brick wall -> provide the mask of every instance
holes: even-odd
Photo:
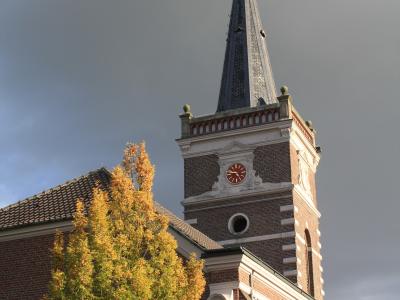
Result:
[[[218,180],[218,176],[220,173],[220,169],[218,163],[218,155],[208,155],[192,158],[188,158],[184,160],[184,190],[185,198],[200,195],[206,192],[211,191],[214,183]]]
[[[185,219],[192,219],[197,218],[197,223],[193,226],[205,233],[213,239],[218,241],[262,235],[278,233],[282,232],[280,206],[289,205],[293,203],[289,194],[287,198],[251,203],[240,203],[249,199],[230,199],[230,206],[213,206],[209,205],[209,208],[196,211],[199,206],[191,206],[185,213]],[[239,236],[231,234],[228,229],[228,222],[231,216],[237,213],[243,213],[247,215],[249,219],[250,225],[246,233]],[[268,195],[257,197],[260,199],[266,199]],[[274,194],[269,196],[273,198]]]
[[[47,287],[50,279],[51,261],[50,249],[53,247],[54,235],[45,235],[41,236],[3,242],[0,243],[0,299],[5,300],[36,300],[41,299],[43,295],[47,292]]]
[[[287,182],[291,182],[291,172],[290,149],[289,142],[285,142],[283,143],[268,145],[256,148],[254,152],[254,167],[256,174],[262,178],[263,182],[270,182],[274,183]]]
[[[292,192],[284,194],[276,194],[253,197],[251,199],[254,203],[247,203],[251,198],[238,199],[231,199],[226,202],[218,203],[219,206],[203,205],[192,205],[185,213],[185,219],[197,219],[197,224],[192,225],[215,240],[220,241],[282,233],[285,232],[294,232],[294,224],[286,225],[282,225],[280,220],[293,217],[293,212],[280,212],[280,206],[293,205]],[[282,259],[295,256],[295,252],[291,251],[283,251],[282,246],[295,243],[294,237],[291,238],[280,238],[247,243],[243,243],[242,245],[269,264],[274,268],[282,273],[287,270],[294,270],[295,266],[284,264]],[[248,216],[250,224],[248,229],[245,233],[238,236],[231,233],[228,228],[229,219],[236,213],[243,213]],[[271,200],[256,202],[257,200],[268,199],[270,196]],[[284,198],[274,198],[284,196]],[[296,278],[291,278],[294,282]]]
[[[298,212],[294,215],[299,224],[296,228],[296,232],[305,240],[305,230],[308,229],[311,237],[312,248],[318,253],[321,253],[318,244],[320,238],[317,232],[319,225],[319,220],[317,217],[304,202],[300,197],[300,196],[295,193],[294,196],[294,203],[297,208],[298,206]],[[297,254],[301,261],[301,262],[298,266],[298,271],[301,271],[302,276],[298,278],[299,283],[302,286],[303,290],[307,291],[307,278],[308,280],[306,257],[307,250],[306,245],[302,243],[303,242],[296,238],[296,243],[300,250]],[[314,252],[312,256],[315,297],[315,298],[319,300],[324,298],[321,293],[322,286],[321,279],[322,275],[320,269],[321,261],[319,257]]]
[[[254,289],[267,297],[271,300],[285,300],[285,298],[284,298],[275,291],[269,287],[267,286],[261,281],[257,279],[255,279],[253,283]]]

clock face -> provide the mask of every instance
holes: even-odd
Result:
[[[245,178],[247,173],[246,169],[243,165],[239,163],[235,163],[228,168],[226,172],[226,177],[228,181],[232,184],[240,184]]]

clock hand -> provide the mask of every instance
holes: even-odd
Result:
[[[233,171],[229,171],[226,173],[231,174],[237,174],[238,176],[238,172]]]

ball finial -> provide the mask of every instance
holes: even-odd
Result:
[[[289,90],[287,86],[283,86],[282,85],[281,90],[282,95],[288,95]]]
[[[185,114],[190,114],[190,109],[191,111],[190,105],[186,104],[183,106],[183,110]]]

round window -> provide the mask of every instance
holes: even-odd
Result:
[[[228,228],[231,233],[237,235],[245,233],[248,229],[249,225],[249,220],[247,216],[243,214],[239,213],[232,216],[229,221]]]

